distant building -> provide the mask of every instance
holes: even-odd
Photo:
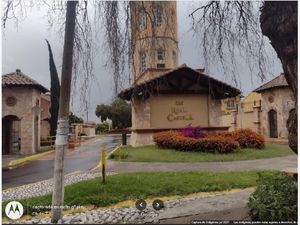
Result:
[[[280,74],[280,75],[256,89],[254,91],[261,94],[262,98],[261,113],[261,118],[262,134],[268,137],[275,138],[288,138],[288,133],[286,125],[290,110],[292,110],[295,106],[295,101],[294,96],[288,85],[283,73]]]
[[[289,116],[289,111],[294,108],[295,100],[283,74],[280,75],[251,92],[248,96],[240,101],[235,100],[235,103],[230,103],[229,106],[237,105],[234,107],[228,108],[222,116],[222,124],[225,126],[230,126],[230,131],[242,128],[249,128],[266,137],[275,138],[288,138],[288,133],[286,123]],[[232,98],[224,100],[223,105],[223,110],[224,110],[227,102],[232,101]]]
[[[72,123],[71,126],[72,132],[75,136],[75,140],[76,139],[80,136],[84,136],[93,137],[95,136],[95,129],[96,125],[95,122],[91,121],[87,121],[83,123]]]
[[[40,149],[40,140],[41,134],[46,135],[50,135],[47,132],[49,126],[46,121],[49,119],[49,112],[50,102],[49,98],[45,93],[50,91],[18,69],[16,71],[2,76],[2,154],[15,154],[13,153],[29,154],[34,153]]]

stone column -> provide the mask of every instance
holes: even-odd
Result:
[[[255,106],[257,105],[253,106],[253,114],[254,118],[253,118],[254,120],[253,121],[255,130],[258,134],[262,134],[261,129],[261,115],[260,117],[261,111],[261,105],[259,105]]]

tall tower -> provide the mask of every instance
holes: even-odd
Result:
[[[170,69],[178,66],[178,47],[177,24],[176,1],[131,1],[132,29],[132,45],[133,57],[132,61],[133,75],[133,81],[136,81],[148,69],[156,69],[152,71],[159,71],[159,69]]]

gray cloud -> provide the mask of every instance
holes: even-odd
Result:
[[[34,8],[28,13],[27,18],[16,27],[13,21],[9,21],[5,30],[2,34],[2,75],[14,71],[18,67],[25,73],[46,87],[50,89],[50,80],[48,60],[48,53],[45,38],[49,40],[52,46],[56,64],[60,71],[62,56],[62,42],[61,35],[57,35],[56,31],[52,29],[48,30],[48,24],[45,15],[46,9],[42,8]],[[200,52],[200,48],[201,44],[199,40],[190,29],[191,25],[191,21],[188,15],[197,3],[193,2],[181,2],[179,1],[177,5],[178,13],[178,31],[180,54],[180,64],[185,63],[193,68],[197,68],[204,67],[204,59]],[[101,48],[103,40],[103,36],[99,35],[99,49],[94,59],[94,73],[96,78],[90,90],[90,96],[89,119],[99,121],[95,115],[95,108],[97,104],[105,103],[109,103],[112,99],[113,90],[112,85],[113,80],[111,70],[104,66],[106,62],[105,51]],[[240,75],[241,89],[245,95],[262,83],[257,77],[251,75],[250,71],[242,60],[238,65],[238,74]],[[280,62],[277,58],[272,47],[268,43],[267,51],[270,55],[272,60],[268,69],[268,79],[279,74],[282,70]],[[224,77],[222,68],[213,68],[205,68],[210,71],[210,75],[222,80],[230,83],[229,77]],[[71,110],[82,116],[86,116],[81,109],[78,94],[74,90],[75,95]]]

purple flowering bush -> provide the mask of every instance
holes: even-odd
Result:
[[[193,138],[201,138],[206,137],[205,133],[203,133],[202,129],[199,127],[192,127],[190,123],[187,127],[180,129],[178,129],[178,132],[182,134],[183,136]]]

